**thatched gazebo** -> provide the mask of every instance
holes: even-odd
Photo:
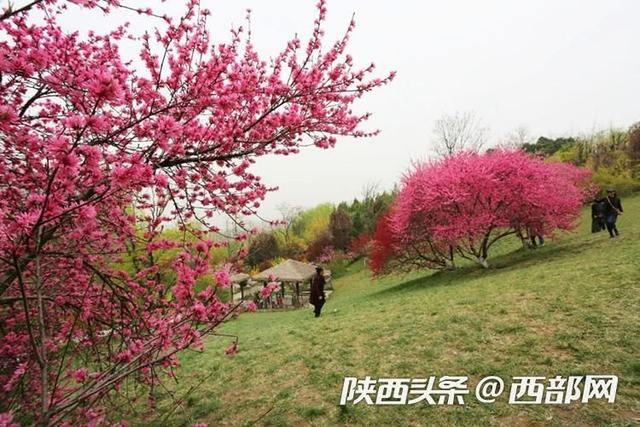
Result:
[[[234,296],[233,289],[236,284],[240,288],[241,298],[243,301],[244,297],[244,290],[248,285],[250,278],[249,274],[241,273],[237,273],[230,276],[231,281],[231,287],[230,285],[231,293],[231,301],[234,302]]]
[[[281,294],[284,301],[285,294],[285,284],[291,285],[294,291],[294,306],[301,306],[300,291],[301,284],[307,284],[315,274],[315,265],[289,259],[277,265],[263,271],[253,276],[253,280],[264,283],[268,282],[270,277],[275,277],[277,281],[282,283],[281,290]]]

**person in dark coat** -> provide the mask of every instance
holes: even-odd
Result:
[[[617,237],[619,233],[616,225],[617,217],[623,213],[623,209],[619,198],[616,193],[614,189],[607,189],[607,195],[604,200],[605,217],[606,227],[609,233],[611,238]]]
[[[321,312],[322,307],[325,302],[325,296],[324,289],[325,281],[322,267],[317,266],[315,275],[311,281],[309,302],[314,306],[314,311],[315,317],[319,317]]]
[[[593,234],[601,231],[605,229],[605,212],[604,199],[596,198],[593,202],[591,206],[592,226],[591,230]]]

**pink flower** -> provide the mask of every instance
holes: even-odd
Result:
[[[94,206],[89,205],[84,207],[80,210],[80,215],[82,219],[86,220],[90,220],[96,218],[97,213],[96,210]]]
[[[83,383],[87,378],[87,372],[88,372],[86,368],[81,368],[76,370],[72,370],[70,373],[71,377],[76,381],[80,383]]]
[[[271,296],[271,294],[275,292],[280,289],[279,283],[275,282],[270,282],[260,290],[260,296],[264,299],[266,299]]]
[[[14,386],[17,382],[26,372],[26,363],[20,363],[14,371],[9,380],[3,385],[3,389],[5,392],[9,392]]]
[[[17,425],[19,424],[11,422],[13,421],[13,416],[10,412],[6,412],[4,413],[0,413],[0,427],[8,427],[19,426]]]
[[[257,309],[257,304],[254,302],[252,301],[246,304],[246,311],[249,312],[255,312]]]
[[[214,279],[217,285],[222,288],[228,288],[231,283],[231,279],[229,271],[230,269],[230,265],[226,265],[220,270],[215,272],[214,275]]]
[[[13,122],[17,120],[18,117],[14,109],[6,105],[2,105],[0,108],[0,130],[7,130],[11,127],[9,125]]]
[[[196,314],[196,318],[199,320],[204,321],[207,319],[207,311],[205,307],[201,302],[197,302],[193,307],[194,313]]]
[[[168,186],[169,182],[167,177],[163,174],[158,174],[154,176],[154,181],[157,186],[163,188]]]
[[[225,349],[225,354],[229,355],[231,356],[236,354],[237,352],[237,342],[233,342],[230,346]]]

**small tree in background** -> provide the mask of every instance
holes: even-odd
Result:
[[[328,230],[324,230],[311,242],[308,247],[306,252],[306,256],[307,260],[314,262],[325,262],[320,260],[321,258],[324,259],[328,253],[332,253],[333,249],[333,240],[331,234]]]
[[[349,245],[348,250],[349,257],[353,260],[363,257],[368,255],[371,249],[371,243],[372,239],[370,235],[362,233],[352,240]]]
[[[280,226],[277,230],[278,233],[282,235],[284,245],[287,246],[292,238],[294,225],[299,218],[302,212],[302,208],[297,206],[291,206],[285,203],[280,205],[277,207],[281,217]]]
[[[246,257],[246,263],[252,267],[260,265],[267,261],[274,259],[280,255],[278,243],[276,238],[272,233],[262,232],[255,236],[255,237],[251,242],[248,249]]]
[[[351,239],[352,225],[352,221],[351,216],[347,210],[346,206],[342,204],[331,213],[329,227],[329,231],[332,237],[333,247],[339,250],[346,250]]]
[[[502,148],[511,149],[519,149],[527,145],[531,144],[533,138],[532,137],[527,126],[521,125],[516,127],[513,131],[506,135],[502,144],[500,144]]]
[[[351,206],[353,212],[352,219],[352,233],[351,237],[356,238],[361,235],[366,233],[364,220],[362,212],[358,209],[360,205],[359,201],[355,200]]]
[[[634,176],[640,178],[640,121],[631,126],[628,132],[627,154],[628,154],[632,168]]]
[[[450,115],[446,115],[436,120],[433,132],[435,138],[433,141],[435,151],[439,156],[444,157],[450,156],[454,154],[466,151],[479,152],[486,143],[487,129],[479,118],[472,112],[457,113]]]

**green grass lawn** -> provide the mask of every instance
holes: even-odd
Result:
[[[209,337],[205,353],[184,353],[175,398],[184,400],[168,417],[161,412],[172,406],[171,399],[162,398],[154,415],[142,414],[128,419],[135,424],[191,424],[199,421],[214,425],[328,425],[638,425],[640,421],[640,197],[623,199],[625,214],[619,219],[620,239],[609,239],[606,232],[592,235],[587,211],[577,232],[550,239],[544,248],[525,251],[515,239],[503,244],[494,255],[489,271],[473,267],[447,273],[424,272],[375,280],[359,264],[351,267],[348,274],[335,281],[335,291],[328,301],[321,318],[313,319],[311,309],[247,314],[225,324],[218,332],[239,335],[239,352],[232,358],[223,353],[231,338]],[[449,375],[469,375],[471,388],[482,376],[497,375],[506,380],[507,390],[496,404],[479,404],[471,394],[463,407],[415,405],[395,406],[338,405],[343,376],[372,377],[421,377]],[[509,377],[523,375],[556,376],[554,375],[615,374],[620,377],[616,404],[595,402],[556,406],[515,406],[507,404]]]

